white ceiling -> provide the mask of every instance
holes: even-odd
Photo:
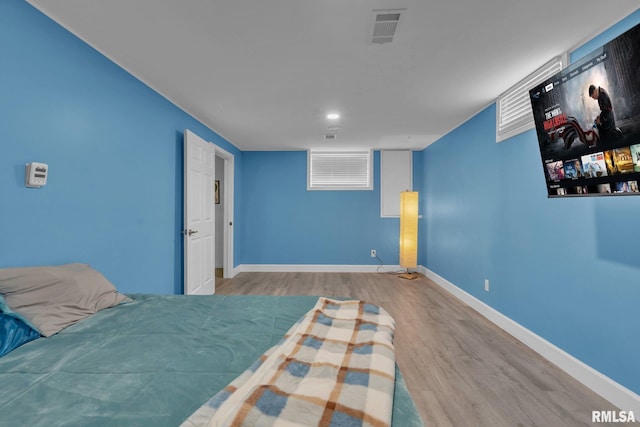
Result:
[[[498,95],[555,56],[574,48],[638,9],[638,0],[618,0],[604,4],[601,0],[237,0],[30,0],[27,1],[242,150],[293,150],[313,147],[424,148],[493,102]],[[406,8],[393,43],[371,44],[372,9]],[[323,140],[329,126],[340,126],[335,141]],[[342,114],[336,125],[325,118],[330,110]]]

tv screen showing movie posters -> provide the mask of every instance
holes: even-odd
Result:
[[[530,90],[530,95],[541,156],[549,197],[620,195],[640,195],[637,189],[640,178],[640,24]]]

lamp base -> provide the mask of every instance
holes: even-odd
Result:
[[[398,277],[410,280],[415,279],[419,277],[419,274],[417,273],[411,273],[407,272],[405,273],[399,274]]]

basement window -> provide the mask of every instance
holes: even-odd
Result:
[[[535,127],[533,114],[529,94],[529,90],[548,78],[561,71],[567,63],[567,53],[556,57],[541,67],[498,97],[496,108],[496,142],[501,142],[511,137],[531,129]]]
[[[307,190],[373,190],[373,156],[371,150],[334,151],[318,150],[308,150],[308,156],[307,179]]]

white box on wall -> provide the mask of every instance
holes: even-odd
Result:
[[[380,181],[381,217],[400,217],[400,192],[405,191],[412,191],[412,150],[381,150],[380,169]]]

